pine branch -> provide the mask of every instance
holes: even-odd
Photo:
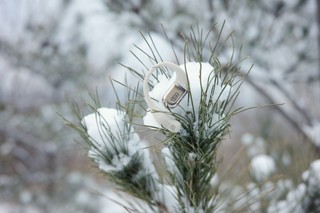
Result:
[[[188,93],[179,105],[173,109],[163,106],[158,113],[166,113],[181,123],[182,129],[177,133],[173,133],[159,125],[149,124],[146,119],[152,112],[147,107],[142,93],[140,83],[145,79],[145,71],[150,68],[132,51],[133,56],[139,61],[145,70],[139,71],[133,69],[128,66],[123,65],[131,74],[139,80],[135,87],[130,87],[126,79],[122,81],[111,80],[113,89],[117,96],[116,109],[101,108],[98,95],[90,95],[95,105],[88,105],[93,114],[83,116],[78,106],[74,104],[73,108],[77,119],[77,124],[66,120],[69,126],[76,130],[86,143],[89,155],[97,164],[100,170],[124,191],[144,201],[150,208],[159,212],[169,212],[174,210],[180,212],[211,212],[216,208],[218,196],[212,189],[210,182],[216,173],[217,166],[216,157],[218,148],[230,130],[229,120],[238,112],[233,109],[233,105],[238,95],[243,79],[239,79],[239,64],[241,60],[234,62],[234,51],[228,64],[223,65],[219,62],[218,55],[223,49],[227,41],[220,41],[221,29],[217,41],[212,45],[214,29],[206,33],[196,25],[196,28],[191,27],[190,32],[184,47],[184,64],[180,66],[187,73]],[[177,202],[171,207],[164,199],[164,188],[169,187],[161,182],[148,155],[148,151],[141,146],[142,142],[134,127],[141,126],[145,128],[152,128],[165,136],[164,143],[166,147],[162,152],[169,174],[170,194]],[[151,62],[156,63],[163,60],[157,45],[149,34],[145,35],[141,34],[148,47],[148,51],[135,46]],[[160,68],[152,77],[154,81],[149,83],[152,92],[156,92],[159,84],[169,81],[173,75],[169,68]],[[121,102],[114,84],[125,87],[127,92],[125,102]],[[162,100],[154,99],[158,104],[162,104]],[[139,124],[142,118],[144,125]],[[231,33],[228,39],[232,39]]]
[[[215,208],[213,202],[215,194],[211,192],[210,181],[216,172],[216,156],[217,150],[224,137],[229,134],[229,120],[235,114],[232,110],[232,106],[237,96],[239,88],[243,80],[239,83],[238,77],[239,73],[238,62],[232,64],[232,59],[227,67],[220,64],[218,59],[215,55],[214,51],[220,51],[223,45],[216,44],[211,53],[206,52],[210,35],[210,31],[206,36],[202,31],[197,28],[197,33],[191,28],[190,38],[185,47],[185,61],[184,68],[187,73],[188,84],[191,85],[196,80],[191,72],[199,71],[200,85],[201,89],[199,94],[192,93],[189,87],[187,106],[181,107],[179,113],[168,108],[167,110],[182,124],[183,130],[177,134],[161,128],[157,129],[167,136],[166,144],[168,148],[164,157],[171,165],[169,170],[171,181],[174,185],[177,191],[178,204],[179,202],[181,212],[188,212],[192,207],[196,212],[201,211],[208,212]],[[204,65],[201,61],[208,57],[215,63],[206,82],[202,83],[202,75],[205,71],[202,70]],[[199,66],[198,70],[192,70],[189,65],[188,62],[196,62]],[[231,86],[235,86],[235,93],[230,90]],[[200,96],[200,102],[196,103],[197,97],[195,96]]]

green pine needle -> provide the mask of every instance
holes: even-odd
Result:
[[[153,127],[153,129],[166,136],[164,143],[169,149],[173,156],[173,161],[179,174],[175,173],[169,175],[170,180],[177,192],[176,197],[180,212],[187,212],[189,207],[193,207],[196,211],[213,212],[218,204],[219,194],[210,187],[210,182],[217,169],[217,162],[216,157],[219,146],[230,132],[230,119],[235,115],[247,109],[242,108],[234,109],[234,104],[239,94],[239,90],[245,78],[239,74],[240,64],[244,59],[234,57],[238,54],[233,51],[228,64],[223,64],[219,61],[219,57],[228,45],[234,49],[232,31],[225,40],[221,37],[225,22],[219,30],[215,24],[207,34],[198,26],[190,28],[190,33],[181,33],[185,43],[184,50],[184,64],[191,62],[209,62],[214,69],[207,81],[207,86],[201,85],[201,94],[192,94],[188,91],[188,103],[192,108],[191,112],[184,111],[184,115],[178,114],[169,110],[169,114],[182,124],[183,132],[173,133],[166,129]],[[110,164],[115,154],[128,153],[128,147],[123,145],[120,150],[118,144],[123,144],[129,139],[132,127],[143,127],[145,132],[149,127],[141,124],[141,120],[147,112],[147,108],[141,87],[146,71],[150,68],[132,50],[131,54],[141,63],[142,70],[137,70],[120,63],[130,74],[138,79],[137,85],[133,87],[128,84],[127,79],[123,82],[111,80],[112,87],[116,95],[116,109],[124,112],[126,116],[126,125],[117,127],[122,134],[114,135],[108,125],[108,121],[98,114],[98,109],[101,105],[97,92],[91,96],[94,105],[88,105],[92,112],[96,114],[97,125],[103,126],[100,132],[102,138],[112,142],[111,150],[101,150],[87,132],[87,127],[82,124],[83,115],[77,103],[72,106],[77,122],[73,123],[65,119],[67,125],[76,130],[81,137],[86,143],[88,149],[95,149],[97,155]],[[152,191],[160,181],[154,178],[155,176],[150,174],[144,168],[141,156],[137,153],[123,169],[113,172],[106,172],[107,176],[123,190],[144,201],[151,207],[163,212],[163,205],[154,200]],[[163,59],[150,33],[141,34],[148,47],[148,51],[136,46],[134,47],[155,64],[163,60]],[[115,84],[126,88],[126,101],[121,103]],[[152,76],[157,80],[160,73],[170,79],[171,75],[168,69],[159,69],[159,73]],[[177,61],[178,57],[175,50],[177,44],[169,39],[164,29],[164,35],[169,41]],[[232,85],[233,91],[229,92],[225,101],[218,100],[228,87]],[[199,109],[194,102],[194,95],[200,95],[201,99]],[[222,89],[217,97],[217,92],[220,88],[222,83]],[[187,76],[188,84],[193,80]],[[150,87],[155,86],[149,82]],[[212,99],[218,97],[217,101]],[[217,120],[213,115],[217,115]]]

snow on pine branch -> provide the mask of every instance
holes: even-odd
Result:
[[[320,180],[320,160],[314,160],[311,164],[308,170],[302,174],[302,182],[294,189],[288,192],[285,199],[276,202],[269,206],[268,211],[270,213],[283,212],[281,213],[298,212],[320,212],[320,193],[319,195],[320,188],[319,184]]]
[[[100,170],[111,176],[118,185],[122,186],[124,190],[152,205],[150,207],[141,203],[139,208],[143,208],[144,212],[154,212],[152,204],[158,208],[164,208],[166,211],[173,212],[178,205],[176,198],[176,191],[173,186],[160,183],[148,149],[146,149],[146,144],[135,131],[134,127],[129,123],[125,112],[111,108],[99,108],[95,112],[84,117],[81,122],[87,134],[87,138],[90,140],[88,154],[98,165]]]
[[[88,115],[83,118],[82,123],[86,129],[91,142],[91,146],[88,152],[89,157],[93,158],[98,165],[100,169],[106,172],[115,171],[119,171],[128,165],[134,155],[138,154],[142,156],[145,168],[155,172],[147,152],[143,151],[143,143],[138,134],[134,132],[134,128],[126,121],[126,114],[122,111],[111,108],[100,108],[94,113]]]
[[[183,117],[187,117],[188,113],[192,112],[195,117],[194,124],[195,130],[199,123],[199,122],[203,117],[199,113],[204,101],[209,105],[208,103],[212,101],[214,102],[219,102],[220,105],[214,105],[218,110],[221,103],[229,98],[232,88],[232,87],[215,75],[216,70],[208,63],[188,62],[179,66],[187,73],[188,78],[189,90],[188,97],[185,97],[176,108],[172,109],[172,112]],[[166,73],[158,73],[157,79],[155,79],[153,88],[149,94],[155,101],[158,108],[165,112],[169,113],[169,111],[162,103],[163,94],[168,90],[175,80],[175,72],[169,80]],[[208,108],[207,110],[213,112],[210,115],[210,122],[206,122],[206,132],[212,132],[214,128],[216,128],[219,121],[224,118],[224,114],[217,110]],[[145,125],[160,128],[162,127],[154,118],[151,112],[148,112],[143,119]],[[205,100],[203,98],[204,93],[207,94]]]

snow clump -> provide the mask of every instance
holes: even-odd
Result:
[[[315,146],[320,147],[320,122],[314,122],[314,124],[310,126],[308,125],[303,126],[303,130],[312,141]]]
[[[270,177],[276,170],[276,166],[273,158],[267,155],[263,154],[259,155],[258,155],[252,158],[250,164],[250,172],[254,179],[259,182],[264,180]]]
[[[269,206],[268,211],[270,213],[275,213],[282,212],[280,213],[301,212],[320,212],[320,184],[319,186],[320,180],[320,160],[316,160],[311,163],[309,170],[305,171],[302,175],[302,182],[297,187],[288,192],[286,199],[276,202]]]
[[[144,143],[140,139],[139,135],[134,132],[134,128],[130,125],[126,119],[126,114],[122,111],[111,108],[100,108],[95,112],[84,117],[81,124],[86,128],[91,144],[91,146],[88,152],[89,157],[93,158],[101,170],[108,172],[113,171],[119,171],[125,167],[131,161],[133,156],[139,154],[140,157],[146,168],[153,170],[152,163],[148,151],[144,149]],[[107,154],[112,160],[105,159]]]

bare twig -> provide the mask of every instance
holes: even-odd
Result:
[[[286,97],[290,101],[292,105],[303,117],[307,123],[309,125],[313,124],[312,123],[311,119],[304,109],[301,108],[297,102],[298,101],[295,101],[291,94],[288,93],[276,80],[272,79],[269,81]]]
[[[300,133],[303,137],[305,139],[313,144],[312,142],[313,140],[304,132],[302,128],[298,123],[298,122],[294,120],[291,116],[278,106],[275,106],[275,110],[289,122],[296,131]],[[256,83],[254,82],[252,78],[248,77],[247,78],[247,82],[258,92],[269,102],[274,104],[274,100],[270,94],[264,89]],[[320,148],[314,147],[318,150]]]

